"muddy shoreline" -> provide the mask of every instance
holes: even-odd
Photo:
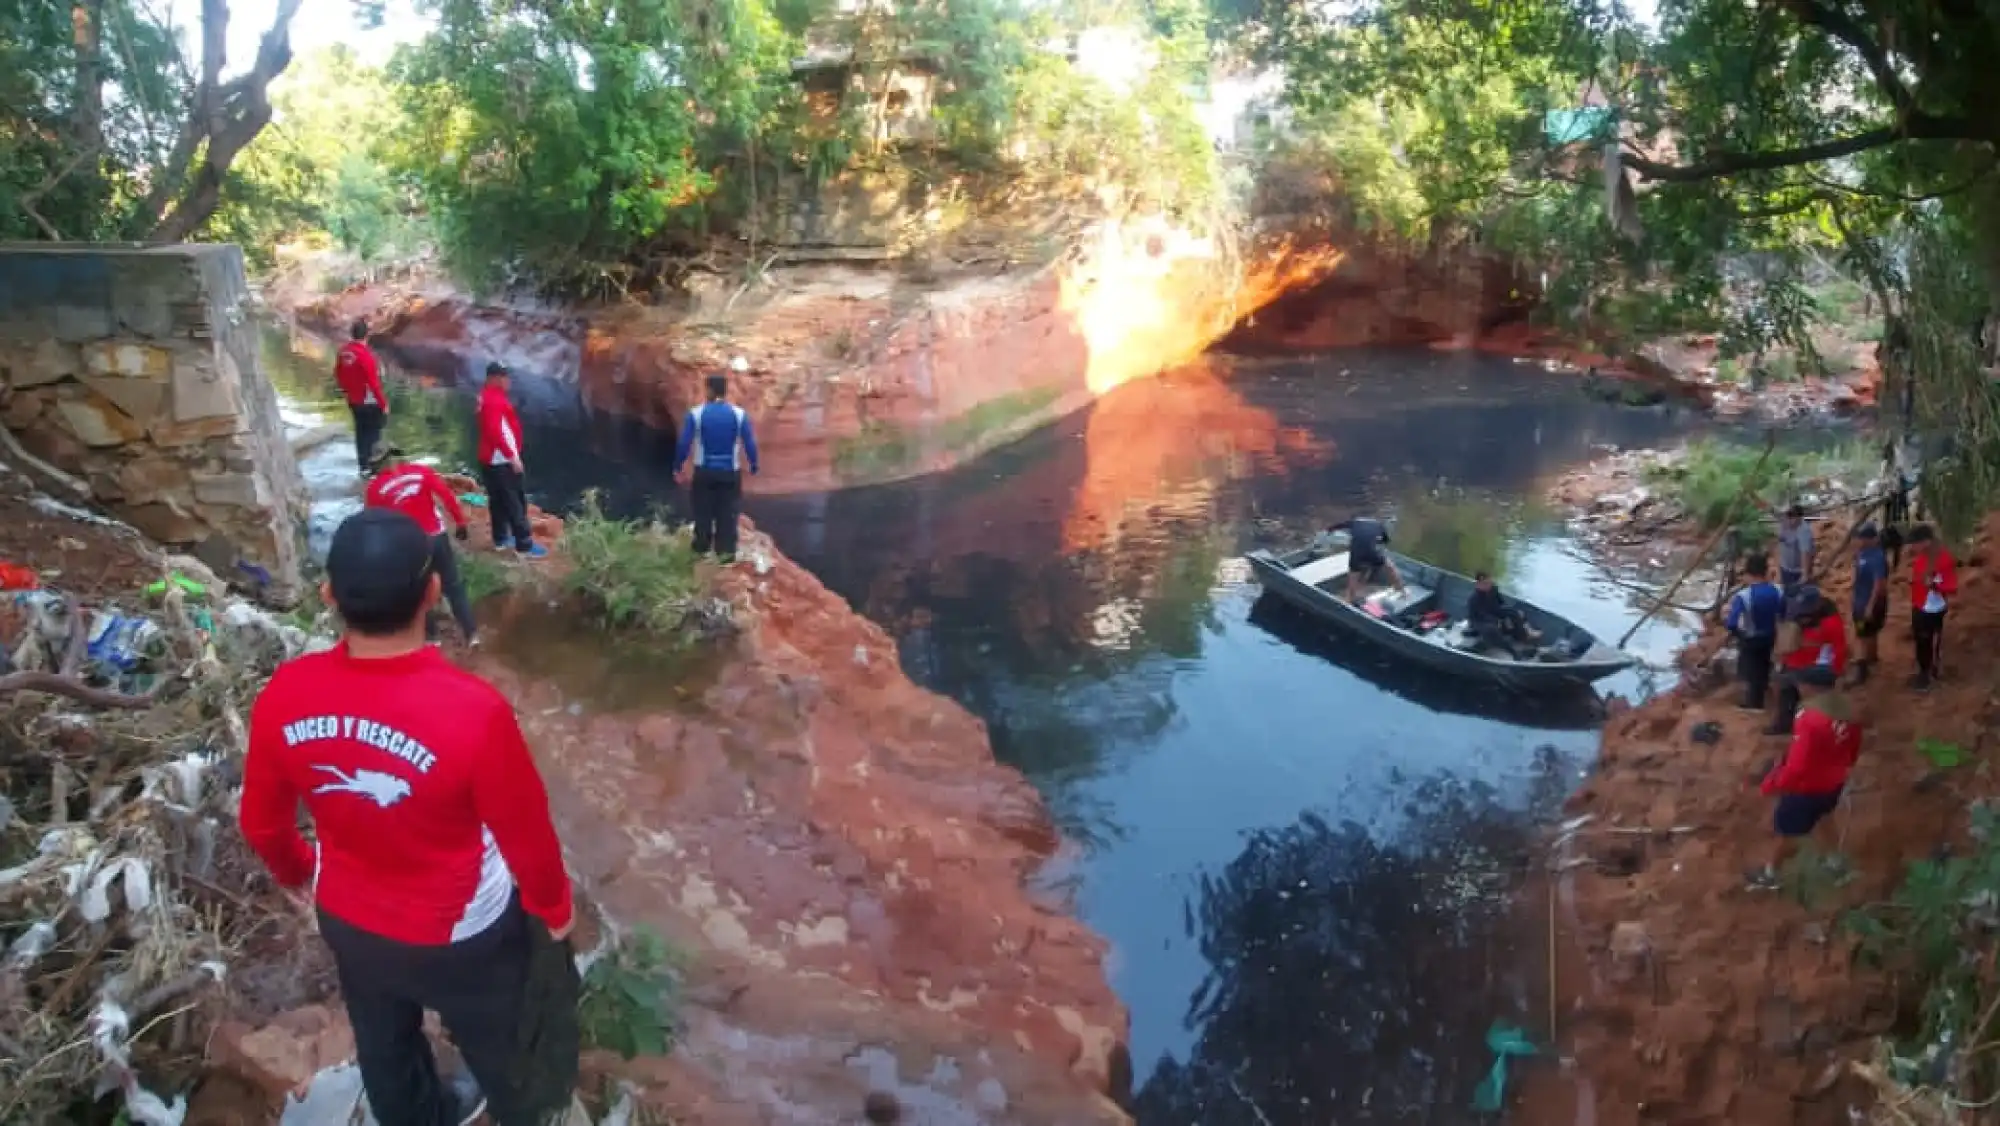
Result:
[[[1530,1069],[1514,1120],[1537,1124],[1744,1123],[1831,1126],[1874,1104],[1877,1091],[1854,1074],[1909,1004],[1885,975],[1855,961],[1853,941],[1839,921],[1846,910],[1888,898],[1909,863],[1964,838],[1967,803],[1979,792],[1972,771],[1941,771],[1915,751],[1919,738],[1951,743],[1984,760],[1992,717],[1989,677],[1966,658],[1929,695],[1913,695],[1903,684],[1911,669],[1906,571],[1892,569],[1891,624],[1882,641],[1883,669],[1853,693],[1868,731],[1861,764],[1835,825],[1839,849],[1855,873],[1845,885],[1802,898],[1745,890],[1743,872],[1761,857],[1770,840],[1769,807],[1754,781],[1784,743],[1761,733],[1768,716],[1739,712],[1721,628],[1712,624],[1683,651],[1681,685],[1610,720],[1597,767],[1567,803],[1537,893],[1524,897],[1520,927],[1550,939],[1555,1060]],[[1996,526],[1992,520],[1959,552],[1963,588],[1951,621],[1959,638],[1980,636],[2000,623],[2000,597],[1977,565]],[[1851,562],[1844,518],[1820,527],[1823,591],[1845,608]],[[1661,526],[1670,543],[1690,539],[1668,519]]]

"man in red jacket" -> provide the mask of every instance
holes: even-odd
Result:
[[[345,397],[352,414],[359,471],[365,476],[374,464],[376,452],[387,423],[389,405],[381,382],[379,362],[366,342],[369,329],[365,321],[356,320],[350,328],[351,340],[341,346],[336,355],[335,378]]]
[[[1915,644],[1917,670],[1910,683],[1917,691],[1927,691],[1940,673],[1942,634],[1950,603],[1959,590],[1955,560],[1951,552],[1939,543],[1930,525],[1917,525],[1908,534],[1908,544],[1912,551],[1911,583],[1912,631]]]
[[[496,549],[512,549],[534,559],[546,556],[547,550],[534,543],[528,518],[519,416],[509,398],[510,373],[503,364],[489,362],[478,405],[478,467],[488,494],[488,507]]]
[[[1788,752],[1762,780],[1761,792],[1776,799],[1772,821],[1776,837],[1768,863],[1748,873],[1752,889],[1769,890],[1780,887],[1780,871],[1799,841],[1810,836],[1823,819],[1837,808],[1861,748],[1862,728],[1853,718],[1848,700],[1835,689],[1839,678],[1829,665],[1814,665],[1794,673],[1790,680],[1807,695],[1799,708]]]
[[[478,645],[475,620],[444,523],[447,513],[461,542],[467,538],[466,518],[458,497],[445,480],[431,468],[417,463],[403,463],[383,469],[371,481],[364,497],[365,507],[394,510],[410,517],[431,537],[433,570],[467,645]],[[427,637],[435,641],[434,618],[425,614]]]
[[[487,1100],[499,1126],[530,1126],[543,1113],[518,1088],[520,1029],[536,1020],[523,991],[532,950],[567,939],[575,918],[571,889],[542,781],[510,704],[492,685],[456,667],[424,640],[423,615],[439,596],[429,537],[409,516],[370,508],[346,520],[334,534],[323,591],[346,625],[340,646],[281,665],[253,706],[240,812],[242,831],[282,887],[314,898],[322,935],[334,957],[370,1107],[382,1126],[445,1126],[472,1121]],[[436,1010],[484,1094],[442,1084],[422,1026],[424,1009]],[[308,844],[295,820],[302,801],[311,817],[317,841]]]
[[[1801,695],[1796,679],[1799,673],[1816,668],[1829,668],[1836,677],[1844,675],[1848,660],[1848,638],[1846,626],[1831,601],[1825,598],[1817,586],[1808,584],[1799,588],[1787,605],[1787,616],[1799,625],[1799,643],[1782,659],[1777,710],[1767,734],[1786,735],[1792,733],[1794,716],[1800,705]]]

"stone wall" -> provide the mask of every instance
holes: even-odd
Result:
[[[233,244],[142,248],[0,244],[0,419],[28,453],[74,479],[71,495],[53,489],[61,499],[95,504],[164,544],[185,548],[222,574],[282,605],[300,592],[301,549],[297,529],[305,491],[283,431],[276,392],[260,371],[241,252]]]

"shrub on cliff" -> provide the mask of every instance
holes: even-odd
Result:
[[[698,604],[703,589],[696,572],[696,558],[686,533],[671,530],[660,523],[616,520],[605,515],[596,492],[586,494],[578,511],[565,521],[562,548],[571,565],[566,581],[568,588],[611,627],[637,627],[663,635],[678,636]]]
[[[1682,457],[1648,467],[1648,481],[1683,508],[1704,531],[1714,531],[1732,518],[1746,548],[1753,548],[1770,538],[1767,510],[1788,504],[1819,485],[1862,483],[1873,468],[1874,454],[1862,445],[1843,445],[1824,450],[1796,451],[1776,450],[1766,459],[1759,447],[1718,439],[1705,439],[1690,444]],[[1754,504],[1737,505],[1738,496],[1747,491]]]

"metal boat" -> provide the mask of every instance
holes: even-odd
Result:
[[[1379,646],[1400,659],[1449,676],[1519,692],[1540,693],[1564,691],[1592,683],[1633,665],[1633,658],[1560,615],[1510,595],[1507,602],[1542,636],[1533,653],[1522,655],[1487,650],[1465,627],[1466,606],[1474,589],[1474,579],[1384,549],[1404,581],[1404,590],[1371,589],[1355,604],[1346,599],[1348,552],[1315,545],[1287,552],[1253,551],[1246,558],[1263,590],[1305,612],[1323,624]]]

